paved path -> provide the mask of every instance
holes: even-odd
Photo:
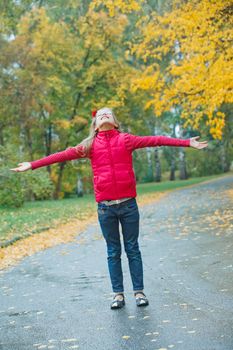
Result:
[[[163,349],[196,350],[233,350],[233,230],[232,213],[233,203],[226,191],[233,188],[233,176],[227,176],[216,180],[171,192],[159,201],[140,208],[140,245],[144,263],[145,291],[150,301],[150,305],[144,308],[138,308],[134,300],[126,255],[123,249],[122,259],[126,298],[125,308],[118,310],[111,310],[109,306],[113,295],[107,268],[106,248],[98,223],[90,225],[87,230],[77,237],[75,242],[60,245],[37,253],[24,259],[20,264],[0,274],[0,350],[58,349],[103,350],[150,350]]]

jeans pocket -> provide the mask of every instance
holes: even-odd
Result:
[[[103,215],[107,213],[108,209],[108,207],[103,206],[99,206],[97,209],[97,211],[99,215]]]

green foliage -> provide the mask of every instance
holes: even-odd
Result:
[[[4,207],[20,207],[23,205],[24,201],[24,190],[21,186],[21,181],[19,177],[14,174],[9,172],[9,170],[5,167],[1,166],[0,171],[1,169],[0,176],[0,205]]]
[[[17,208],[23,205],[25,200],[32,199],[50,199],[52,195],[53,191],[53,184],[49,176],[48,172],[44,169],[37,172],[36,173],[31,171],[19,173],[20,172],[13,172],[10,168],[15,168],[20,161],[15,147],[11,145],[4,147],[0,145],[0,206],[12,208],[16,207]]]
[[[219,153],[217,149],[211,150],[205,149],[200,152],[199,152],[195,149],[191,151],[186,153],[186,160],[187,170],[190,176],[193,177],[206,176],[210,174],[218,174],[222,173],[220,158],[220,157]]]
[[[46,169],[42,169],[36,172],[34,172],[30,171],[24,174],[22,174],[22,182],[24,182],[26,190],[26,198],[29,199],[33,198],[34,199],[39,200],[52,199],[53,189],[54,191],[54,186],[49,176],[49,174]]]
[[[19,207],[23,205],[24,201],[24,190],[22,186],[20,177],[18,173],[14,173],[9,169],[15,166],[16,159],[15,154],[14,147],[10,146],[8,147],[4,147],[0,144],[0,205],[6,207]]]

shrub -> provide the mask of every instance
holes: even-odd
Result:
[[[48,199],[52,197],[53,189],[53,184],[50,178],[49,174],[46,169],[42,169],[36,172],[30,170],[25,172],[14,172],[10,169],[19,166],[17,165],[25,160],[18,159],[25,156],[18,156],[18,149],[15,149],[15,146],[11,145],[4,146],[0,145],[0,205],[6,207],[18,207],[22,206],[25,200],[30,200],[35,199],[39,200]]]
[[[54,191],[54,186],[46,169],[45,168],[40,170],[34,171],[29,170],[29,171],[22,174],[22,182],[24,185],[26,198],[29,200],[33,199],[37,200],[52,199],[53,189]]]
[[[16,174],[10,173],[10,170],[5,168],[1,167],[0,178],[0,205],[6,207],[20,207],[23,205],[24,201],[24,190],[21,185],[21,180],[19,176],[16,176]]]

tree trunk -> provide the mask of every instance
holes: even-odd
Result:
[[[33,161],[34,160],[33,157],[32,143],[31,132],[30,128],[26,125],[25,126],[25,131],[26,139],[26,143],[28,147],[29,153],[29,157],[30,157],[29,159]]]
[[[54,199],[58,199],[59,197],[59,192],[61,191],[62,179],[63,173],[65,166],[65,162],[63,162],[59,164],[59,170],[58,179],[55,190],[53,197]]]
[[[147,157],[148,163],[148,171],[147,176],[149,181],[153,181],[153,169],[151,155],[152,151],[151,148],[147,147],[146,150]]]
[[[46,156],[50,155],[51,153],[52,134],[52,124],[50,123],[47,130],[45,130],[44,135],[45,142]],[[50,164],[48,167],[47,165],[47,169],[49,173],[50,175],[51,173],[51,169]]]
[[[188,178],[187,174],[185,158],[185,153],[183,147],[180,147],[179,150],[179,166],[180,172],[179,176],[180,180],[183,180]]]
[[[182,180],[187,179],[188,177],[186,166],[185,155],[184,147],[179,147],[179,169],[180,171],[179,175],[179,179]],[[183,138],[183,130],[181,126],[180,125],[179,133],[179,137],[182,138]]]
[[[79,175],[77,181],[77,185],[76,192],[78,197],[83,197],[83,182],[81,177]]]
[[[154,153],[155,155],[155,182],[160,182],[161,180],[161,167],[159,157],[158,151],[158,147],[155,147]]]
[[[170,181],[174,181],[175,179],[175,152],[173,148],[171,151],[172,156],[171,161],[170,176]]]

